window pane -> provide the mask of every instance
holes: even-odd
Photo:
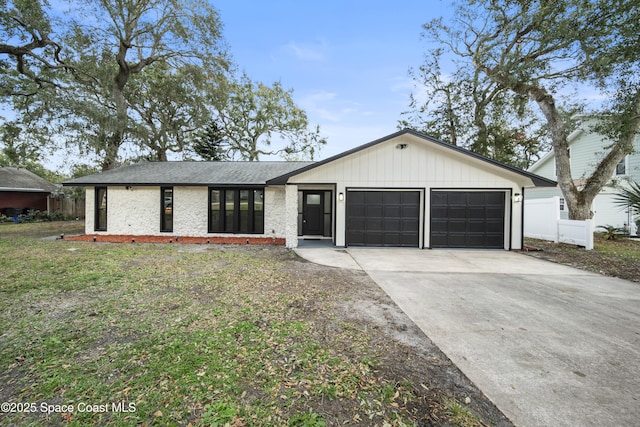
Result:
[[[253,232],[261,234],[264,233],[264,195],[263,190],[254,190],[254,217]]]
[[[321,201],[321,196],[318,194],[307,194],[307,205],[319,205]]]
[[[173,188],[164,188],[160,190],[162,195],[162,200],[161,227],[161,231],[169,232],[173,231]]]
[[[234,232],[234,227],[235,205],[235,190],[225,190],[225,207],[224,230],[226,232]]]
[[[239,233],[250,233],[250,226],[249,219],[250,215],[249,206],[249,190],[239,190],[239,217],[240,221],[239,226]]]
[[[96,210],[95,215],[95,222],[94,227],[96,231],[107,231],[107,189],[103,187],[101,188],[96,188],[95,193],[96,200],[95,201]]]
[[[210,190],[210,232],[220,232],[222,229],[220,219],[221,221],[220,211],[221,207],[220,200],[220,190]]]

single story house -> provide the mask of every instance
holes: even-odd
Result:
[[[0,166],[0,213],[9,216],[15,216],[19,213],[29,210],[38,210],[44,212],[48,212],[49,208],[49,195],[56,191],[57,187],[53,184],[24,168]]]
[[[299,239],[328,239],[336,246],[397,246],[423,248],[460,248],[521,249],[523,234],[522,198],[526,187],[556,186],[556,182],[490,159],[411,130],[406,129],[318,162],[175,162],[141,163],[67,181],[64,186],[86,186],[86,234],[197,236],[223,239],[229,237],[277,239],[288,247],[297,247]]]

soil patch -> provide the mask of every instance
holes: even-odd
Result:
[[[612,277],[616,277],[640,283],[640,239],[629,239],[620,237],[615,240],[607,240],[603,235],[595,233],[594,238],[594,250],[587,250],[575,245],[532,239],[525,239],[525,243],[538,251],[524,251],[528,255],[580,269]]]

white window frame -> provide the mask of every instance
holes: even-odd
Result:
[[[624,176],[628,175],[629,161],[629,157],[627,154],[616,166],[614,170],[614,177],[623,176]],[[618,173],[618,166],[621,164],[625,165],[624,166],[624,172],[622,173]]]

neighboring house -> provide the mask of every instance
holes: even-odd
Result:
[[[246,238],[275,238],[290,247],[297,247],[299,239],[327,239],[337,246],[401,246],[423,248],[477,248],[520,249],[522,244],[522,196],[525,187],[556,186],[555,182],[481,156],[410,130],[404,130],[319,162],[180,162],[142,163],[68,181],[64,185],[86,187],[86,234],[193,236],[210,237],[212,242],[230,236]]]
[[[640,154],[638,150],[640,146],[640,138],[635,138],[636,153],[626,156],[617,166],[609,182],[596,197],[592,206],[594,226],[607,225],[622,227],[635,220],[629,210],[619,206],[615,202],[619,187],[630,181],[640,182]],[[601,135],[590,130],[595,121],[586,119],[568,138],[572,174],[578,187],[595,170],[595,166],[604,156],[609,142]],[[560,187],[555,188],[537,188],[529,190],[525,193],[525,200],[547,198],[556,196],[560,197],[560,219],[568,219],[568,212]],[[557,179],[554,151],[550,151],[527,170],[530,172],[553,180]]]
[[[17,213],[32,209],[47,212],[49,195],[56,191],[56,186],[24,168],[10,167],[0,167],[0,212],[8,216],[15,216]]]

